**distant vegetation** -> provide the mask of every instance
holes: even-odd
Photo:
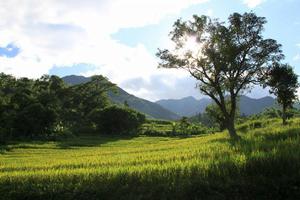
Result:
[[[204,125],[201,123],[196,122],[192,122],[189,118],[185,117],[184,117],[179,120],[175,122],[176,121],[171,121],[151,120],[147,120],[147,121],[141,128],[140,133],[141,135],[152,136],[170,136],[168,137],[177,136],[181,136],[185,137],[212,133],[215,131],[214,127],[208,127]]]

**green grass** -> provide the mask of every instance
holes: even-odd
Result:
[[[16,142],[3,147],[0,156],[0,199],[300,199],[300,119],[293,119],[288,126],[282,127],[279,120],[266,121],[257,127],[248,122],[249,130],[240,132],[242,140],[238,142],[232,142],[225,132],[188,138],[150,137],[81,137],[62,142]]]

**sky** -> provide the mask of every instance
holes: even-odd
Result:
[[[268,22],[265,27],[264,36],[268,38],[276,39],[278,43],[282,44],[282,50],[286,57],[284,61],[294,67],[296,73],[300,75],[300,0],[294,0],[84,0],[0,0],[0,71],[18,77],[38,78],[44,74],[54,74],[62,77],[71,74],[88,76],[100,74],[105,76],[128,92],[142,98],[154,101],[161,99],[180,98],[188,96],[199,98],[204,96],[195,88],[196,82],[186,71],[171,69],[157,69],[158,59],[155,55],[158,48],[168,48],[172,46],[170,39],[168,35],[172,28],[173,23],[179,18],[189,20],[193,14],[202,15],[207,15],[213,18],[218,18],[222,21],[226,21],[229,15],[235,12],[243,13],[253,11],[259,16],[266,17]],[[256,87],[248,95],[255,98],[267,96],[269,91]]]

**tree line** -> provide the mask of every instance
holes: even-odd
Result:
[[[66,85],[62,79],[57,76],[53,76],[45,75],[40,78],[35,80],[26,78],[17,78],[0,72],[0,134],[1,141],[17,138],[45,138],[50,137],[56,134],[71,133],[85,133],[98,132],[110,134],[122,134],[135,131],[145,120],[145,116],[125,106],[117,106],[112,104],[109,100],[106,94],[109,91],[116,91],[116,86],[106,78],[100,75],[91,77],[91,81],[86,83],[72,86]]]

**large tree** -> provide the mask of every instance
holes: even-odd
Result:
[[[294,103],[297,98],[297,88],[299,87],[298,80],[298,76],[294,73],[293,69],[290,65],[286,64],[282,64],[276,63],[273,68],[269,71],[267,78],[267,84],[270,88],[270,93],[274,94],[277,98],[278,103],[283,106],[282,107],[282,119],[284,126],[286,123],[286,113],[287,109],[292,107]]]
[[[157,55],[161,60],[158,67],[169,68],[179,68],[187,70],[192,76],[198,80],[198,86],[201,92],[209,96],[219,107],[222,112],[225,126],[228,130],[231,137],[235,139],[239,138],[235,130],[234,120],[235,118],[238,96],[244,91],[251,88],[251,85],[259,82],[266,68],[270,67],[273,62],[281,60],[283,56],[280,49],[281,45],[272,39],[264,39],[262,35],[266,21],[265,17],[259,17],[252,13],[244,13],[243,15],[235,13],[228,17],[228,23],[222,22],[216,19],[211,19],[206,16],[198,16],[194,15],[192,20],[188,21],[177,20],[174,24],[173,29],[170,33],[171,39],[176,47],[172,50],[159,50]],[[230,101],[230,106],[226,107],[226,101]]]

